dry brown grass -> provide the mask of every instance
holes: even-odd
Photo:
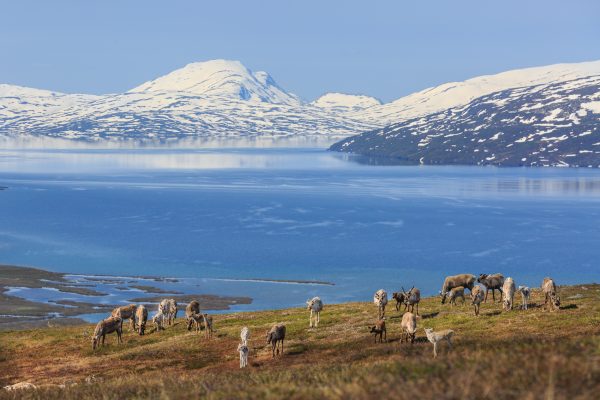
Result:
[[[563,310],[551,313],[535,305],[542,301],[539,291],[534,292],[530,311],[501,312],[501,304],[483,304],[479,318],[475,317],[471,306],[442,306],[438,298],[422,299],[420,310],[422,314],[416,344],[399,344],[401,314],[389,309],[387,313],[388,343],[376,344],[366,328],[376,319],[377,309],[372,303],[349,303],[325,307],[319,328],[308,329],[308,312],[303,308],[275,311],[227,314],[215,317],[216,334],[212,340],[186,330],[182,320],[168,330],[140,337],[125,329],[124,345],[117,345],[113,334],[108,339],[109,345],[94,353],[90,343],[92,325],[0,333],[0,383],[5,384],[27,381],[43,387],[14,394],[1,391],[0,397],[53,399],[108,398],[279,398],[420,398],[461,399],[470,396],[476,399],[580,399],[597,398],[600,388],[600,285],[586,285],[562,288]],[[437,360],[432,359],[432,347],[424,337],[423,327],[455,330],[455,349],[449,354],[444,345]],[[288,325],[284,356],[273,360],[265,342],[265,332],[277,321]],[[247,325],[251,331],[249,368],[240,371],[237,350],[240,328]]]

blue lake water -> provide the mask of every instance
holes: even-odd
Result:
[[[588,169],[525,169],[481,167],[372,166],[359,163],[351,157],[330,153],[320,149],[212,149],[202,150],[0,150],[0,185],[8,188],[0,191],[0,263],[35,266],[50,270],[80,274],[141,275],[194,278],[194,292],[254,297],[254,303],[238,309],[256,309],[299,305],[310,296],[320,294],[326,302],[369,300],[376,289],[394,290],[415,285],[429,295],[437,292],[446,274],[502,272],[519,283],[537,287],[545,275],[553,276],[559,284],[600,281],[600,171]],[[231,281],[222,278],[328,281],[336,286]]]

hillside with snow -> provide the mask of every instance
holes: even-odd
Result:
[[[487,107],[487,114],[469,115],[470,123],[480,126],[479,130],[492,129],[510,122],[490,103],[480,103],[484,98],[510,92],[512,97],[505,99],[513,118],[524,117],[527,113],[515,104],[525,101],[525,96],[535,93],[543,93],[544,88],[569,82],[583,82],[588,78],[600,76],[600,61],[570,64],[562,64],[517,70],[445,84],[418,92],[385,104],[370,96],[328,93],[311,102],[306,102],[279,86],[267,72],[253,72],[237,61],[214,60],[189,64],[162,77],[141,84],[123,93],[101,95],[69,94],[10,85],[0,85],[0,139],[46,138],[67,139],[85,142],[125,142],[178,143],[190,139],[217,138],[264,138],[278,140],[284,138],[323,138],[330,142],[370,131],[390,132],[401,128],[415,136],[417,126],[419,135],[441,129],[456,130],[463,127],[456,118],[435,125],[436,118],[465,109]],[[381,151],[358,145],[366,134],[356,138],[339,150],[372,153]],[[566,89],[554,96],[571,96]],[[566,97],[554,101],[572,101]],[[536,118],[543,119],[548,116],[539,114]],[[597,91],[590,94],[590,103]],[[594,118],[592,109],[587,118]],[[574,127],[574,135],[581,126]],[[595,90],[593,85],[586,90]],[[545,106],[538,109],[546,111]]]
[[[374,162],[405,164],[449,164],[472,165],[586,167],[600,168],[600,74],[584,77],[567,76],[566,80],[548,80],[544,83],[502,90],[479,97],[464,105],[410,119],[376,130],[345,139],[333,145],[330,150],[352,153],[374,158]]]
[[[96,142],[109,141],[147,141],[162,143],[189,138],[262,138],[311,137],[340,138],[379,126],[356,118],[350,115],[303,102],[299,97],[282,89],[268,73],[251,71],[237,61],[213,60],[205,62],[193,63],[159,78],[142,84],[124,93],[96,96],[66,94],[8,85],[0,85],[0,136],[11,138],[38,137],[79,140]]]

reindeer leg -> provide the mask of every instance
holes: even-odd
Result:
[[[433,345],[434,358],[437,358],[437,342],[434,342]]]

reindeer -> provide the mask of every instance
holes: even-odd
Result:
[[[388,298],[387,293],[384,289],[379,289],[374,295],[374,296],[373,300],[375,305],[377,305],[378,309],[378,318],[381,319],[385,316],[385,308],[388,302]]]
[[[145,329],[148,317],[148,312],[145,306],[143,305],[139,305],[136,311],[136,319],[138,327],[138,334],[140,335],[144,335],[145,331]]]
[[[543,292],[545,296],[545,302],[544,304],[546,308],[550,307],[550,310],[558,310],[560,306],[560,298],[557,293],[556,289],[556,285],[553,279],[546,277],[543,281],[541,287]]]
[[[402,290],[401,292],[393,292],[392,297],[396,302],[396,311],[399,311],[402,304],[404,305],[404,311],[406,311],[407,305],[405,302],[405,294]]]
[[[122,319],[118,317],[112,316],[99,322],[96,326],[94,333],[92,337],[92,347],[94,351],[99,343],[101,338],[101,345],[104,346],[105,338],[106,334],[117,332],[118,343],[122,343]]]
[[[488,293],[491,289],[493,298],[493,302],[495,302],[495,290],[499,291],[500,295],[502,295],[502,287],[504,283],[505,277],[501,274],[497,273],[495,274],[480,274],[477,280],[480,283],[484,285],[486,289],[484,302],[487,302]]]
[[[403,296],[404,294],[405,309],[414,314],[414,309],[416,304],[417,310],[416,314],[418,315],[418,311],[421,294],[420,296],[420,289],[416,288],[413,286],[407,293],[402,286]]]
[[[320,320],[320,313],[323,308],[323,303],[319,297],[314,297],[314,298],[306,302],[308,311],[310,309],[309,327],[313,327],[313,315],[316,314],[315,316],[314,327],[317,327]]]
[[[508,277],[504,282],[502,290],[503,296],[503,306],[504,310],[508,311],[512,310],[514,304],[515,284],[512,278]]]
[[[408,343],[409,339],[412,345],[414,342],[417,329],[417,320],[416,315],[410,312],[407,312],[403,315],[401,323],[402,333],[400,342],[402,343],[405,338]]]
[[[192,300],[186,307],[185,311],[185,315],[187,323],[187,330],[190,331],[192,327],[192,326],[195,322],[195,320],[193,316],[200,313],[200,304],[197,300]]]
[[[276,324],[268,331],[266,335],[267,339],[267,344],[271,344],[272,348],[272,356],[274,359],[277,349],[277,355],[279,355],[280,351],[277,347],[278,343],[281,342],[281,355],[283,355],[285,334],[286,334],[286,329],[285,325],[281,324]]]
[[[472,305],[474,306],[475,316],[479,315],[480,308],[480,304],[484,301],[484,292],[481,286],[477,285],[476,285],[471,292]]]
[[[374,326],[370,327],[370,333],[374,334],[375,338],[375,343],[377,343],[377,339],[379,336],[379,341],[382,343],[385,338],[386,343],[387,341],[387,335],[386,330],[385,319],[379,319]]]
[[[135,316],[137,308],[136,304],[130,304],[130,305],[114,308],[111,314],[112,317],[117,317],[121,319],[122,324],[124,320],[129,319],[130,321],[131,330],[135,332]]]
[[[475,283],[476,279],[475,275],[469,274],[458,274],[460,275],[450,276],[446,277],[443,284],[442,289],[440,292],[442,299],[441,303],[444,305],[449,291],[454,288],[460,286],[467,288],[471,291]]]
[[[518,287],[517,291],[521,293],[522,301],[522,309],[527,311],[528,307],[528,301],[530,297],[531,291],[529,287],[525,286],[518,286]]]

